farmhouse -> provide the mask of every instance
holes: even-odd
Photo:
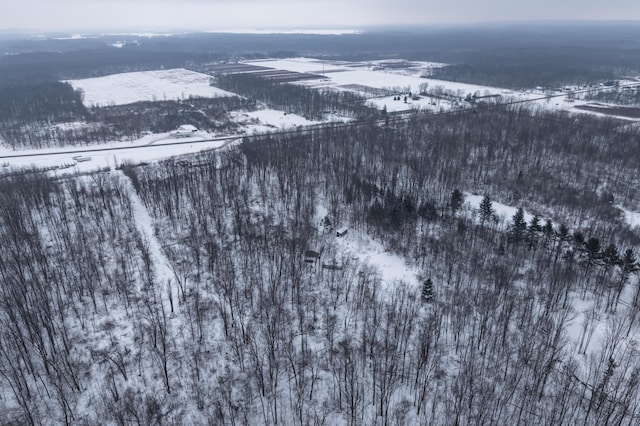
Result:
[[[195,126],[188,124],[183,124],[176,130],[171,132],[170,135],[176,137],[189,137],[194,135],[198,130]]]

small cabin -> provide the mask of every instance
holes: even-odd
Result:
[[[333,262],[334,263],[325,263],[322,265],[324,269],[336,271],[343,270],[344,268],[345,267],[341,264]]]
[[[319,247],[312,247],[306,250],[304,254],[304,261],[307,263],[314,263],[319,260],[321,256],[324,249],[325,248],[321,246]]]
[[[342,237],[347,234],[348,230],[348,228],[346,227],[340,227],[336,232],[336,236],[338,237]]]

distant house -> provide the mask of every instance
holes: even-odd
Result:
[[[333,262],[334,263],[325,263],[321,266],[323,266],[323,269],[332,270],[343,270],[344,266],[341,264]]]
[[[171,132],[170,135],[174,137],[187,137],[194,136],[192,135],[198,131],[198,130],[195,126],[187,124],[183,125],[182,125],[176,130]]]
[[[324,249],[323,245],[318,247],[311,247],[305,251],[304,257],[304,261],[307,263],[313,263],[317,262],[320,258]]]

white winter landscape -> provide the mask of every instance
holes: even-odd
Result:
[[[414,425],[637,425],[640,418],[640,367],[637,362],[640,320],[640,265],[636,259],[640,236],[638,119],[606,113],[616,105],[587,98],[589,93],[637,87],[633,74],[614,82],[514,89],[430,78],[445,63],[402,59],[338,60],[295,53],[292,58],[229,54],[224,61],[179,68],[124,73],[66,81],[83,94],[83,101],[57,77],[51,85],[80,106],[58,117],[48,111],[32,122],[4,123],[2,135],[16,139],[0,147],[0,424],[155,424],[395,426]],[[357,37],[360,30],[272,30],[248,35]],[[131,47],[127,34],[109,40],[106,48],[121,54]],[[224,80],[217,71],[256,75]],[[490,200],[490,216],[479,218],[482,201]],[[91,42],[90,36],[79,35],[55,41]],[[148,108],[140,102],[174,101]],[[522,208],[524,224],[512,219]]]

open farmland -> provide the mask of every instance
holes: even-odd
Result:
[[[76,89],[81,89],[84,93],[83,103],[88,106],[122,105],[142,101],[152,101],[184,99],[190,97],[207,97],[211,98],[235,96],[232,93],[218,89],[209,85],[209,76],[184,69],[171,69],[167,70],[148,71],[116,74],[102,77],[67,81]]]

